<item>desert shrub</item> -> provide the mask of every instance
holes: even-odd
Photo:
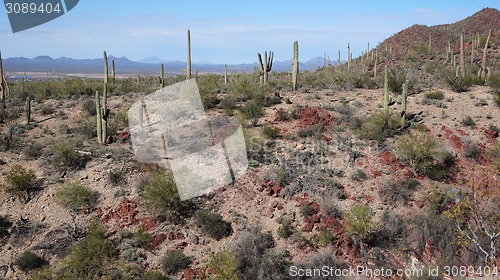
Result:
[[[425,94],[425,98],[435,100],[443,100],[444,98],[444,93],[441,91],[434,91]]]
[[[384,212],[380,220],[380,224],[381,226],[378,230],[374,235],[373,245],[379,246],[385,248],[397,248],[403,244],[404,240],[404,236],[406,228],[406,221],[398,214],[391,210]]]
[[[264,136],[265,137],[269,139],[277,138],[279,135],[279,130],[273,127],[268,126],[264,126],[262,129],[262,133]]]
[[[170,280],[171,278],[162,274],[161,272],[157,271],[149,271],[145,273],[144,274],[140,279],[141,280]]]
[[[236,80],[237,81],[232,82],[229,89],[230,93],[239,98],[240,100],[245,101],[253,97],[254,95],[262,93],[262,87],[249,76],[251,75],[243,75]]]
[[[500,106],[500,93],[496,93],[498,94],[495,94],[493,100],[494,98],[494,102],[499,108]]]
[[[32,142],[34,143],[29,144],[24,151],[24,153],[27,157],[31,159],[35,159],[41,156],[41,153],[42,155],[44,145],[41,145],[43,144],[36,142]]]
[[[406,74],[401,70],[395,69],[397,70],[392,70],[388,71],[388,89],[394,93],[402,93],[402,88],[403,82],[404,84],[407,79]]]
[[[325,247],[329,245],[334,239],[334,238],[330,230],[323,230],[318,233],[311,235],[310,239],[311,243],[317,246],[321,247]]]
[[[117,185],[125,180],[125,177],[122,170],[110,170],[107,177],[108,182],[114,185]]]
[[[50,114],[54,113],[54,108],[52,106],[45,104],[47,105],[43,105],[41,109],[41,114],[45,116],[46,115],[50,115]]]
[[[9,233],[8,229],[12,226],[12,222],[6,217],[4,216],[0,216],[0,238],[7,236]]]
[[[263,115],[264,111],[263,110],[263,104],[256,100],[248,100],[241,108],[242,111],[245,117],[250,120],[253,126],[257,126],[259,120]]]
[[[300,269],[306,269],[310,270],[315,269],[320,269],[326,267],[329,269],[344,269],[348,266],[336,258],[334,253],[331,247],[327,247],[313,254],[300,263],[295,265]],[[341,276],[332,275],[326,279],[324,276],[316,274],[316,275],[303,276],[299,276],[292,278],[294,279],[307,280],[305,279],[311,280],[330,279],[335,280],[345,279]],[[291,271],[289,269],[289,274]]]
[[[314,124],[316,125],[311,125],[307,127],[299,129],[297,133],[298,136],[301,137],[310,137],[314,136],[314,137],[318,138],[324,130],[325,129],[323,125],[321,124]]]
[[[174,222],[178,222],[182,221],[182,216],[186,213],[189,208],[189,203],[181,201],[173,178],[171,174],[167,174],[165,170],[161,169],[158,169],[151,172],[150,173],[148,182],[144,185],[140,191],[140,196],[149,212],[157,216]]]
[[[57,167],[64,169],[68,168],[71,169],[79,169],[85,167],[86,163],[88,159],[86,156],[82,156],[77,152],[77,148],[81,146],[81,142],[76,139],[66,138],[62,138],[54,139],[53,143],[49,148],[49,153],[52,154],[51,160],[51,164]]]
[[[449,194],[447,189],[443,188],[435,188],[427,198],[429,213],[436,214],[434,215],[439,215],[444,212],[450,209],[451,206],[454,201],[454,198]]]
[[[371,232],[376,228],[376,224],[372,221],[374,214],[372,210],[368,207],[362,204],[356,204],[351,207],[351,209],[344,214],[344,218],[346,222],[346,233],[352,237],[356,239],[367,240]]]
[[[498,170],[500,170],[500,141],[496,141],[494,145],[489,149],[488,153],[489,155],[492,159]]]
[[[97,136],[96,124],[96,120],[94,117],[88,116],[84,114],[81,114],[73,119],[72,122],[74,126],[74,132],[84,137],[89,140]]]
[[[96,192],[85,186],[84,186],[77,182],[72,182],[65,185],[57,191],[55,197],[57,202],[61,205],[75,212],[83,211],[93,209],[97,203],[99,194]]]
[[[82,107],[83,111],[85,112],[90,116],[96,116],[96,104],[95,100],[91,99],[87,99],[83,102]]]
[[[403,135],[396,140],[396,147],[397,151],[403,161],[414,171],[424,174],[438,164],[438,160],[439,154],[443,152],[439,142],[437,142],[433,136],[427,133],[423,132],[412,131]]]
[[[106,275],[108,275],[108,267],[110,266],[116,255],[117,251],[114,245],[106,239],[106,229],[95,220],[88,225],[88,233],[82,240],[72,247],[69,255],[62,260],[63,267],[59,273],[62,277],[56,279],[96,279],[97,277],[101,278]]]
[[[151,248],[150,247],[151,234],[143,227],[139,227],[132,235],[132,240],[131,238],[130,244],[135,247],[147,249]]]
[[[399,203],[404,204],[402,205],[407,205],[411,198],[413,192],[420,184],[417,180],[413,179],[401,179],[396,181],[391,181],[383,185],[379,190],[379,195],[384,203],[387,203],[393,206]]]
[[[15,259],[14,264],[14,265],[18,266],[21,270],[26,272],[31,270],[40,268],[46,265],[48,265],[48,262],[44,259],[31,251],[27,250],[22,253],[19,257]]]
[[[194,216],[196,224],[203,229],[204,232],[211,237],[217,240],[219,240],[230,235],[232,232],[231,224],[227,222],[222,218],[220,214],[216,213],[206,210],[198,210]]]
[[[128,116],[127,111],[121,110],[123,111],[111,112],[108,121],[108,128],[107,133],[112,136],[117,134],[117,132],[126,129],[128,126]]]
[[[22,142],[22,138],[23,130],[21,126],[14,122],[7,124],[4,131],[0,131],[0,149],[1,151],[5,151],[14,150],[20,147],[20,145]],[[0,109],[1,111],[1,107],[0,105]]]
[[[208,264],[208,268],[216,274],[210,279],[217,280],[237,280],[241,279],[239,271],[240,262],[233,254],[226,250],[223,250],[216,254],[212,254]]]
[[[173,274],[178,272],[186,268],[191,264],[192,260],[187,256],[180,250],[174,250],[165,254],[161,261],[163,271],[168,274]]]
[[[203,104],[206,109],[214,108],[219,102],[216,94],[222,92],[224,86],[223,81],[220,75],[214,74],[206,74],[197,76],[197,83],[199,91]]]
[[[293,227],[291,219],[286,218],[282,218],[278,220],[278,222],[280,225],[277,231],[279,237],[286,239],[288,239],[294,232],[294,227]]]
[[[401,121],[400,117],[396,115],[388,115],[383,112],[377,112],[372,114],[369,118],[363,121],[361,127],[357,131],[358,136],[363,139],[376,140],[380,142],[386,138],[391,136],[395,134],[397,129],[400,125]]]
[[[465,127],[466,126],[473,128],[477,125],[476,124],[474,120],[471,116],[466,116],[462,119],[462,123]]]
[[[283,259],[284,257],[284,252],[280,252],[274,249],[275,245],[275,242],[270,232],[262,232],[258,227],[250,227],[247,231],[243,232],[232,246],[234,248],[231,251],[239,261],[239,269],[240,275],[244,275],[244,279],[274,279],[278,280],[286,278],[288,266]]]
[[[469,76],[463,77],[460,75],[457,76],[455,72],[450,70],[442,70],[442,75],[445,81],[450,87],[453,91],[458,93],[468,91],[472,83],[471,79]]]
[[[300,212],[302,215],[302,216],[310,218],[308,217],[310,217],[317,212],[311,204],[307,204],[302,207],[301,207]]]
[[[350,178],[355,181],[363,181],[367,179],[367,174],[361,169],[356,169],[352,174],[351,172]]]
[[[498,71],[491,74],[489,80],[488,79],[488,84],[497,95],[500,94],[500,71],[499,73]]]
[[[470,158],[474,159],[478,159],[481,154],[481,149],[476,141],[474,141],[469,138],[465,138],[462,140],[463,146],[463,150],[464,156]]]
[[[141,280],[167,280],[172,279],[167,276],[162,274],[161,272],[152,270],[154,271],[148,271],[143,274],[145,275],[142,275]]]
[[[7,183],[4,187],[4,190],[8,193],[10,193],[26,202],[28,201],[32,193],[37,190],[36,181],[36,176],[33,170],[29,170],[18,164],[15,164],[5,176],[5,179]]]

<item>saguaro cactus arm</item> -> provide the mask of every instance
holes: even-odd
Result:
[[[273,57],[273,53],[271,50],[269,53],[269,58],[267,55],[267,51],[265,51],[264,54],[264,60],[262,60],[262,57],[260,53],[258,53],[258,58],[260,69],[260,75],[264,77],[263,78],[262,80],[264,84],[266,84],[268,80],[268,74],[271,70],[272,69]]]
[[[402,126],[404,126],[406,117],[407,99],[408,93],[409,82],[407,79],[403,85],[402,99],[401,112],[401,122]]]
[[[299,69],[298,54],[299,56],[298,41],[295,41],[294,44],[293,64],[292,77],[292,84],[293,90],[297,90],[298,75]]]
[[[389,113],[389,104],[390,100],[388,88],[388,74],[387,65],[385,65],[384,72],[384,97],[383,104],[384,108],[384,112],[387,116]]]

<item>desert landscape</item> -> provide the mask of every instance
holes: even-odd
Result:
[[[188,57],[185,72],[178,74],[158,69],[158,74],[118,73],[121,66],[105,53],[99,62],[105,72],[65,75],[34,72],[20,69],[10,72],[8,62],[0,63],[0,279],[367,279],[470,279],[474,278],[497,279],[500,260],[500,10],[486,8],[458,22],[434,26],[414,25],[397,33],[355,57],[332,59],[325,54],[323,65],[313,69],[299,67],[301,41],[290,43],[289,71],[274,71],[272,51],[260,51],[254,71],[192,71],[190,51],[196,40],[187,30]],[[127,110],[151,92],[194,78],[208,116],[228,116],[242,124],[249,169],[232,183],[205,195],[181,201],[170,169],[157,164],[140,162],[133,150]],[[338,269],[358,268],[391,270],[394,274],[382,276],[318,274],[323,267]],[[396,274],[421,269],[422,275]],[[437,267],[439,274],[431,276],[430,269]]]

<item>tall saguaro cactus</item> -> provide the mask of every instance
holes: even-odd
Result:
[[[101,98],[98,91],[96,91],[96,109],[97,117],[96,115],[97,121],[97,133],[98,143],[101,144],[105,143],[107,138],[107,121],[109,114],[109,110],[107,107],[108,73],[107,56],[106,52],[104,50],[104,79],[103,88],[102,103]]]
[[[3,73],[2,60],[1,51],[0,54],[0,102],[3,107],[4,103],[6,97],[6,93],[5,89],[4,84],[6,81],[3,80]]]
[[[295,41],[294,43],[293,60],[292,79],[292,84],[293,90],[297,90],[298,82],[299,63],[298,59],[299,53],[298,41]]]
[[[347,60],[348,66],[347,65],[348,72],[350,72],[351,66],[351,56],[350,49],[350,45],[348,42],[348,55],[347,53],[348,57],[348,62]]]
[[[463,33],[461,33],[460,38],[460,68],[461,72],[460,73],[462,78],[465,78],[465,68],[464,51],[464,46],[463,37]]]
[[[481,68],[478,73],[478,76],[484,78],[482,79],[486,79],[487,75],[487,68],[486,64],[487,52],[489,42],[491,35],[491,30],[490,28],[488,36],[486,40],[483,52]]]
[[[258,53],[258,57],[260,68],[261,84],[267,84],[268,78],[268,73],[271,71],[272,67],[273,59],[273,55],[274,55],[272,51],[269,52],[269,58],[267,55],[267,51],[265,51],[264,54],[264,61],[263,61],[260,53]]]
[[[227,64],[224,64],[224,84],[227,85]]]
[[[191,79],[191,43],[190,34],[190,30],[188,30],[187,33],[187,61],[186,78],[187,80]]]
[[[160,66],[160,75],[159,79],[160,83],[160,89],[163,89],[165,85],[164,82],[164,67],[163,62]]]
[[[390,100],[388,88],[388,74],[387,65],[385,65],[384,74],[384,100],[383,104],[384,108],[384,114],[389,115],[389,104]]]
[[[403,85],[402,97],[401,112],[401,125],[404,126],[405,122],[406,114],[407,100],[408,92],[409,82],[410,81],[406,80]]]
[[[112,66],[111,76],[111,80],[114,84],[116,76],[115,75],[115,62],[113,58],[112,62],[111,66]]]
[[[29,125],[31,121],[31,98],[29,95],[26,99],[26,124]]]

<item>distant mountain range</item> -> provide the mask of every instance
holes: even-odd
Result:
[[[72,74],[73,73],[98,73],[103,72],[103,58],[91,59],[77,59],[62,57],[54,59],[48,56],[38,56],[33,58],[17,57],[8,58],[3,60],[3,66],[6,73],[13,72],[52,72]],[[155,56],[142,59],[137,61],[133,61],[125,57],[108,56],[108,62],[111,68],[111,61],[114,60],[117,75],[118,74],[148,74],[159,73],[160,63],[164,63],[164,68],[167,73],[181,73],[186,67],[186,62],[182,61],[168,61]],[[224,64],[192,63],[192,71],[203,73],[209,72],[218,73],[223,73],[224,69]],[[303,70],[312,70],[324,66],[324,59],[321,57],[317,57],[304,62],[300,62],[299,67]],[[239,72],[252,72],[258,64],[257,62],[245,64],[228,65],[228,71]],[[291,69],[292,59],[285,61],[274,61],[272,70],[279,72],[288,71]]]

